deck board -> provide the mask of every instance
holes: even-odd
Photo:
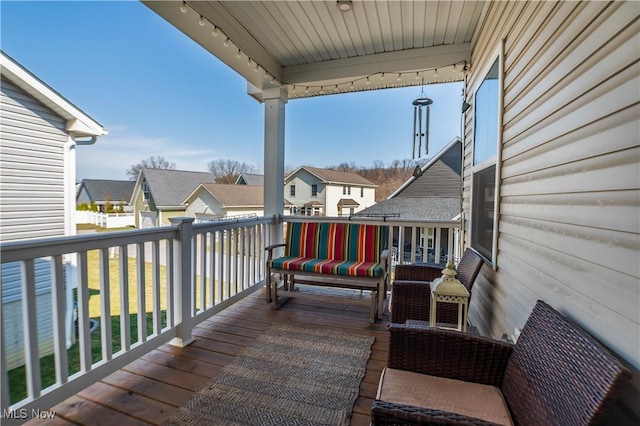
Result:
[[[69,423],[81,425],[120,425],[159,424],[188,401],[192,394],[213,377],[238,354],[273,324],[282,323],[305,327],[328,328],[349,333],[372,336],[376,338],[352,416],[351,425],[368,425],[370,421],[370,411],[376,392],[381,372],[386,365],[388,356],[388,345],[387,320],[378,321],[374,324],[369,324],[369,308],[350,303],[350,298],[361,298],[358,291],[335,299],[330,295],[320,295],[316,298],[292,298],[277,311],[264,301],[264,291],[258,291],[195,327],[193,334],[196,338],[195,342],[183,349],[165,344],[52,408],[57,414],[57,421],[61,424]]]

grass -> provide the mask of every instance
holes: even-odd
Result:
[[[119,287],[119,263],[117,258],[109,260],[110,290],[111,311],[110,318],[112,329],[112,336],[113,354],[121,349],[120,313],[121,303]],[[89,318],[101,321],[100,308],[99,255],[99,251],[89,251],[87,260],[88,262]],[[138,341],[138,327],[137,323],[138,313],[137,305],[138,295],[136,281],[137,270],[135,258],[128,258],[130,335],[132,344]],[[15,403],[27,397],[25,365],[9,371],[10,402]],[[152,309],[151,263],[145,263],[145,289],[147,335],[153,334]],[[54,354],[40,358],[41,377],[43,389],[55,383],[55,364]],[[164,266],[160,266],[160,274],[161,322],[163,328],[166,324],[166,270]],[[80,371],[79,343],[75,343],[67,351],[69,375]],[[101,326],[91,334],[91,344],[92,362],[102,360]]]
[[[119,258],[109,259],[109,289],[111,333],[113,353],[118,352],[121,348],[121,333],[120,322],[121,304],[119,266]],[[89,294],[89,317],[102,323],[100,303],[102,291],[100,287],[100,257],[98,249],[87,253],[88,286]],[[128,290],[130,334],[131,344],[138,342],[138,300],[137,267],[136,259],[130,257],[127,262],[128,268]],[[27,397],[25,366],[9,370],[10,403],[15,403]],[[147,337],[153,333],[153,323],[152,312],[153,306],[152,283],[152,263],[145,263],[145,278],[144,287]],[[40,359],[41,376],[43,389],[55,383],[55,362],[54,355],[48,355]],[[161,327],[165,327],[167,322],[166,313],[167,296],[166,287],[166,268],[160,264],[160,313]],[[91,345],[92,363],[102,360],[101,324],[91,335]],[[80,371],[79,343],[75,343],[67,351],[69,375]],[[78,231],[82,228],[108,232],[122,230],[130,228],[104,230],[93,225],[84,226],[78,224]],[[196,306],[198,306],[202,296],[199,290],[200,285],[196,284]],[[224,298],[229,296],[225,285],[224,288]],[[200,276],[196,276],[196,283],[200,282]],[[220,300],[220,295],[216,295],[216,299]],[[219,249],[216,242],[215,250]]]

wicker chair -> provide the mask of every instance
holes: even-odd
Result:
[[[430,316],[431,296],[429,283],[440,276],[442,268],[416,264],[396,265],[391,299],[392,303],[391,312],[391,323],[403,323],[408,319],[429,321]],[[457,277],[470,293],[476,278],[484,263],[480,255],[471,248],[467,248],[464,253],[457,267]],[[445,323],[457,323],[457,306],[445,304],[442,310],[438,308],[438,322]]]
[[[479,336],[434,328],[395,324],[390,325],[389,359],[387,368],[383,371],[377,396],[372,406],[372,425],[450,425],[459,424],[470,425],[507,424],[511,421],[519,425],[583,425],[596,424],[602,420],[631,375],[605,348],[585,331],[542,301],[538,301],[523,329],[516,345]]]

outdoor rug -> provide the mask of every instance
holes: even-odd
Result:
[[[364,375],[375,337],[357,336],[329,330],[322,330],[275,324],[258,338],[207,384],[194,394],[188,403],[165,421],[166,425],[348,425],[353,407],[359,393],[359,387]]]

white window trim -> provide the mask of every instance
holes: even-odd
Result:
[[[473,165],[474,152],[475,148],[475,136],[472,144],[471,161],[471,182],[470,211],[473,213],[474,200],[475,174],[495,164],[495,177],[494,216],[491,259],[489,259],[491,266],[495,271],[498,268],[497,259],[498,246],[500,202],[500,187],[501,177],[502,155],[503,117],[504,112],[503,108],[504,90],[504,38],[493,53],[489,56],[490,60],[486,62],[483,68],[479,74],[482,78],[474,89],[474,103],[475,105],[475,95],[486,75],[488,74],[496,59],[498,59],[498,93],[497,140],[496,155],[489,158],[476,165]],[[470,243],[473,233],[473,220],[469,220]],[[475,133],[475,107],[474,105],[473,127]]]

